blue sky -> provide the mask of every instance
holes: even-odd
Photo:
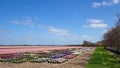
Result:
[[[96,42],[103,39],[102,38],[103,34],[109,30],[109,28],[113,27],[117,20],[116,19],[116,14],[120,12],[120,0],[0,0],[0,44],[25,44],[31,44],[35,45],[37,44],[41,44],[48,45],[46,44],[52,45],[52,44],[56,45],[73,44],[80,44],[85,40],[91,41],[92,42]]]

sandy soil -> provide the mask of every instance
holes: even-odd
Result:
[[[19,64],[7,63],[0,63],[0,68],[84,68],[86,64],[87,64],[90,57],[93,53],[95,49],[94,47],[93,49],[92,49],[81,55],[77,56],[77,57],[66,62],[61,64],[51,64],[46,62],[44,63],[32,63],[28,62]]]

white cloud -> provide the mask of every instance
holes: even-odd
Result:
[[[58,41],[59,39],[60,43],[62,40],[62,43],[66,43],[64,42],[72,44],[73,43],[79,43],[83,40],[90,40],[93,38],[87,35],[83,35],[71,33],[67,30],[65,29],[57,28],[53,26],[49,26],[43,25],[41,23],[40,27],[43,29],[49,30],[48,31],[48,32],[54,35],[57,35],[53,37],[57,40],[54,41]]]
[[[102,4],[98,2],[94,2],[92,5],[92,7],[97,7],[102,5]]]
[[[102,4],[102,6],[109,6],[113,4],[112,2],[108,2],[104,1],[100,4]]]
[[[53,26],[48,26],[41,24],[40,23],[40,28],[43,29],[49,30],[48,31],[49,33],[57,35],[68,36],[69,34],[68,30],[59,28],[57,28]]]
[[[83,40],[88,40],[92,39],[92,37],[87,35],[81,35],[69,33],[68,31],[64,29],[60,29],[53,27],[49,27],[49,32],[55,34],[65,36],[63,37],[69,40],[74,40],[72,39],[76,40],[85,39]]]
[[[91,18],[92,19],[88,19],[87,22],[95,24],[103,22],[103,20]]]
[[[69,35],[68,31],[64,29],[61,29],[50,26],[48,29],[50,33],[56,34],[59,35]]]
[[[94,2],[92,3],[92,7],[96,7],[105,6],[109,6],[117,4],[119,4],[120,0],[113,0],[109,1],[105,1],[99,2]]]
[[[105,28],[109,25],[103,23],[99,23],[97,24],[90,24],[89,27],[96,28]]]
[[[86,40],[92,39],[92,37],[87,35],[82,35],[82,39],[83,38]]]
[[[83,27],[87,27],[96,28],[106,28],[108,25],[102,22],[105,20],[91,18],[92,19],[88,19],[87,22],[91,24],[85,25],[83,25]]]
[[[115,4],[118,4],[120,1],[120,0],[113,0],[114,5]]]
[[[16,24],[28,25],[32,27],[35,26],[35,23],[33,19],[28,18],[24,18],[22,19],[18,19],[10,21],[11,23]]]

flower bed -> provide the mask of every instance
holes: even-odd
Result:
[[[47,58],[51,56],[51,54],[49,53],[42,53],[41,55],[40,53],[38,57],[41,58]]]
[[[72,54],[72,52],[66,51],[62,53],[68,55],[71,54]]]
[[[29,60],[33,58],[33,57],[30,56],[32,55],[25,53],[27,54],[23,54],[23,57],[28,59]]]
[[[50,63],[60,63],[64,62],[68,59],[71,59],[77,56],[83,52],[85,52],[87,48],[80,49],[78,48],[76,49],[70,49],[56,50],[43,51],[33,52],[20,53],[12,54],[6,54],[0,55],[0,62],[7,62],[16,63],[20,63],[28,61],[32,62],[41,63],[47,61]]]
[[[3,62],[10,62],[14,59],[19,59],[23,57],[22,54],[3,54],[5,55],[1,55],[0,58],[1,58],[0,61]]]
[[[64,56],[64,58],[69,59],[71,59],[75,57],[73,54],[68,55]]]
[[[15,57],[15,55],[13,54],[3,54],[5,55],[1,55],[0,58],[3,59],[10,59]]]
[[[72,52],[80,52],[80,49],[75,50],[71,51]]]
[[[81,52],[75,52],[71,54],[75,55],[79,55],[83,53]]]
[[[11,60],[9,59],[0,59],[0,62],[9,62]]]
[[[55,55],[49,57],[51,58],[59,58],[65,56],[65,54],[59,54]]]
[[[91,49],[89,48],[83,48],[82,47],[81,52],[85,52]]]
[[[27,61],[27,59],[23,58],[14,58],[9,61],[12,63],[22,63]]]
[[[67,59],[63,58],[57,58],[55,59],[48,59],[48,63],[61,63],[67,61]]]
[[[48,58],[38,58],[30,60],[30,62],[33,62],[40,63],[44,62],[48,60]]]

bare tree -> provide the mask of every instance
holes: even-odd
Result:
[[[120,15],[116,17],[118,18],[118,20],[116,26],[107,32],[104,36],[104,41],[103,39],[104,43],[104,47],[107,48],[112,49],[118,52],[120,52]]]
[[[115,15],[117,16],[117,19],[118,21],[116,25],[117,27],[120,26],[120,15],[119,14]]]

